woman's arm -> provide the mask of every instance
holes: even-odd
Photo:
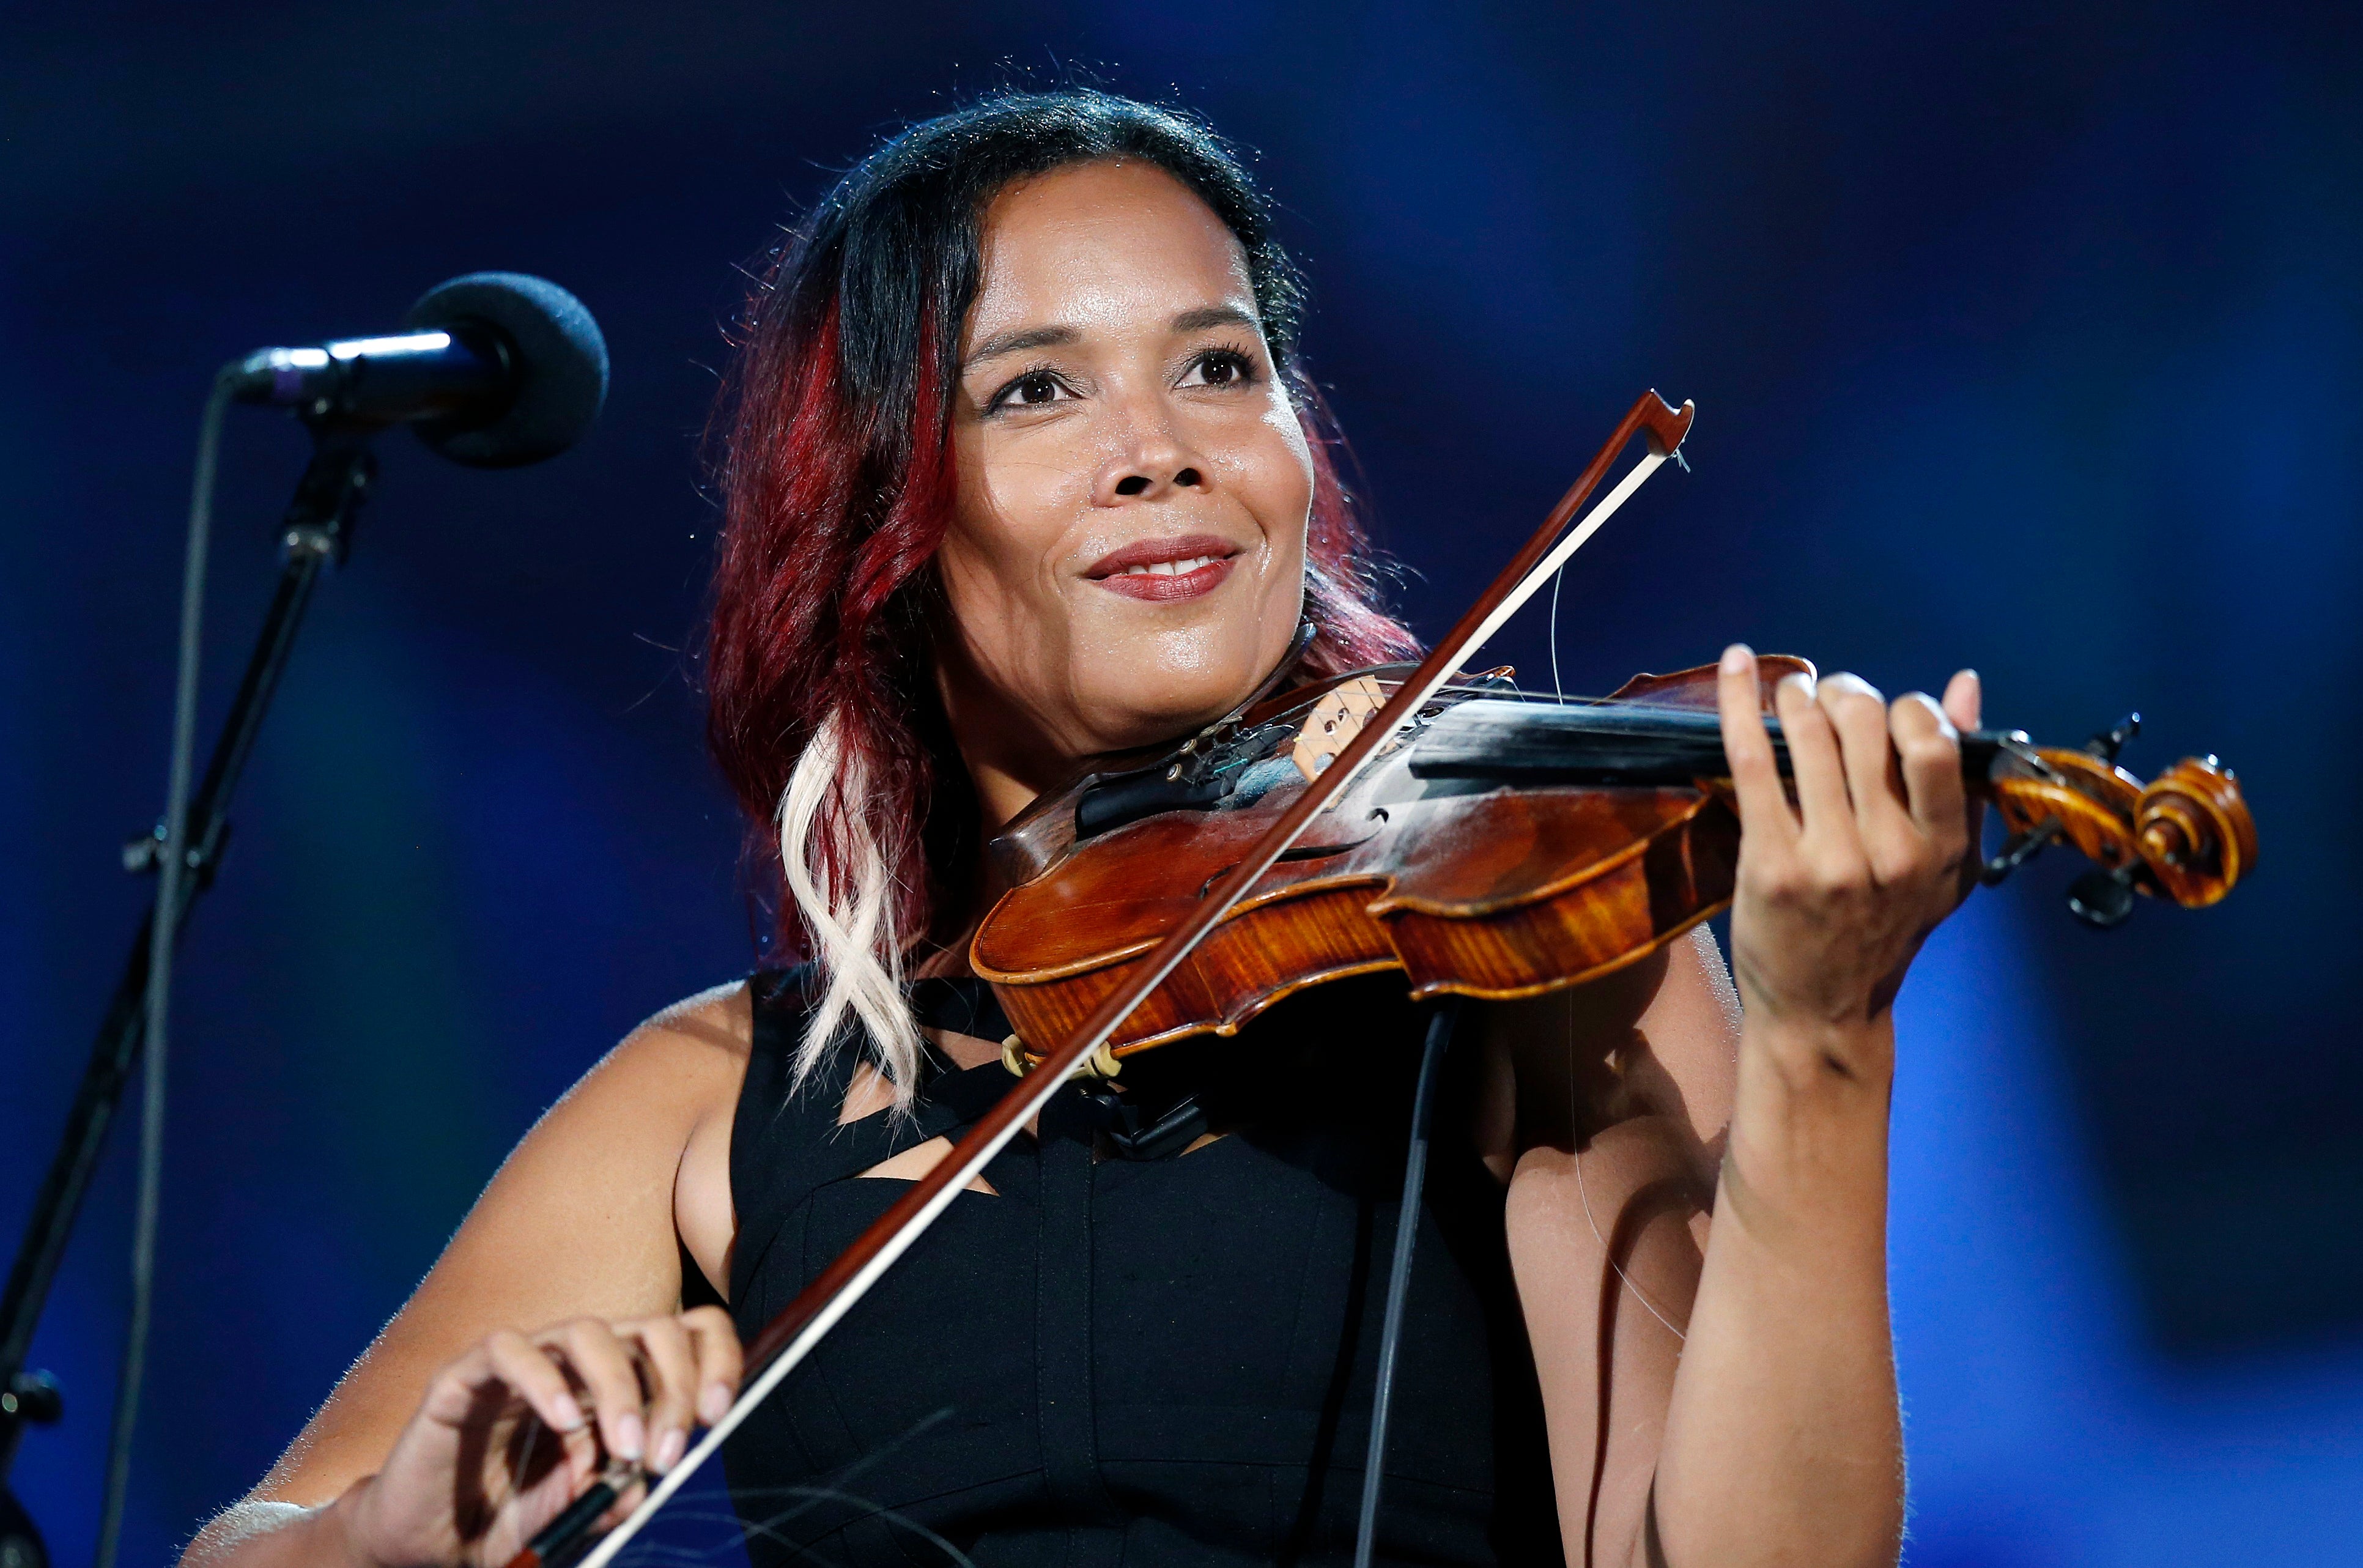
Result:
[[[745,1065],[752,1019],[740,985],[695,998],[649,1021],[606,1057],[542,1118],[506,1161],[418,1290],[359,1360],[254,1493],[201,1531],[186,1560],[255,1568],[280,1562],[446,1561],[501,1559],[522,1519],[505,1496],[511,1486],[542,1493],[525,1512],[547,1518],[609,1453],[668,1468],[720,1385],[736,1385],[738,1346],[726,1317],[713,1310],[682,1314],[683,1247],[713,1279],[726,1280],[732,1222],[727,1177],[728,1129]],[[536,1444],[533,1419],[560,1436],[518,1476],[500,1471],[505,1456],[469,1451]],[[479,1518],[466,1518],[455,1496],[474,1496]]]
[[[1628,1562],[1640,1538],[1708,1237],[1715,1173],[1730,1118],[1740,1025],[1738,1006],[1714,938],[1703,926],[1651,961],[1579,989],[1487,1010],[1494,1071],[1514,1084],[1515,1126],[1494,1142],[1508,1154],[1507,1240],[1544,1399],[1548,1437],[1568,1561],[1585,1565]]]
[[[1977,722],[1975,677],[1957,677],[1942,715],[1925,698],[1888,704],[1853,677],[1784,684],[1777,698],[1796,774],[1796,804],[1787,799],[1756,710],[1753,658],[1736,649],[1724,670],[1725,735],[1745,827],[1732,932],[1745,1022],[1736,1033],[1716,1019],[1712,949],[1674,955],[1633,1025],[1620,1032],[1614,1006],[1585,1021],[1576,1062],[1610,1055],[1612,1066],[1593,1070],[1602,1114],[1559,1148],[1526,1137],[1511,1195],[1511,1243],[1542,1374],[1570,1560],[1615,1564],[1892,1564],[1901,1538],[1903,1465],[1885,1296],[1886,1124],[1893,1051],[1892,1002],[1909,957],[1960,896],[1971,838],[1952,728]],[[1714,1138],[1717,1084],[1731,1085],[1727,1133]],[[1522,1116],[1537,1053],[1516,1053]],[[1712,1189],[1712,1231],[1696,1207]]]

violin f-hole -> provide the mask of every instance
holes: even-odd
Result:
[[[1306,862],[1328,858],[1353,851],[1371,841],[1378,836],[1374,833],[1360,839],[1342,843],[1293,846],[1277,857],[1280,862]],[[1198,897],[1202,899],[1239,862],[1229,862],[1221,867],[1206,879],[1198,891]]]

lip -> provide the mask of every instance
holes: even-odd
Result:
[[[1192,535],[1140,541],[1109,553],[1087,568],[1083,575],[1109,591],[1141,601],[1168,602],[1194,598],[1211,592],[1228,577],[1243,550],[1236,542],[1213,535]],[[1137,572],[1130,568],[1166,565],[1202,557],[1214,558],[1191,571],[1179,573]]]

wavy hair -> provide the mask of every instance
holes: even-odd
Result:
[[[1406,655],[1416,641],[1380,604],[1363,536],[1338,480],[1321,403],[1293,359],[1304,297],[1300,277],[1272,235],[1266,203],[1228,146],[1182,113],[1092,90],[1000,93],[893,136],[846,174],[764,261],[737,327],[716,425],[715,482],[724,513],[705,651],[709,745],[759,836],[753,852],[786,895],[775,906],[774,951],[801,953],[819,969],[822,991],[793,1067],[799,1084],[855,1026],[904,1106],[916,1087],[921,1045],[904,991],[905,962],[918,942],[966,909],[978,860],[978,806],[951,741],[932,682],[933,637],[941,600],[931,565],[954,506],[950,419],[960,331],[980,284],[983,213],[1008,183],[1076,163],[1119,158],[1154,163],[1195,193],[1239,240],[1267,337],[1311,441],[1315,478],[1306,554],[1304,611],[1316,628],[1305,665],[1324,673]]]

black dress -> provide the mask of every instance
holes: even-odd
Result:
[[[1121,1159],[1072,1084],[985,1172],[995,1195],[966,1193],[725,1448],[726,1468],[756,1568],[825,1562],[864,1568],[956,1562],[950,1546],[982,1568],[1153,1568],[1350,1562],[1418,1039],[1399,980],[1319,986],[1277,1006],[1232,1040],[1182,1043],[1132,1059],[1124,1082],[1146,1104],[1195,1095],[1222,1138],[1191,1154]],[[1501,1189],[1470,1147],[1466,1087],[1448,1073],[1439,1111],[1395,1390],[1377,1556],[1385,1563],[1531,1564],[1562,1561],[1537,1387],[1506,1260]],[[757,976],[753,1046],[729,1159],[738,1224],[729,1304],[741,1335],[750,1337],[892,1201],[899,1184],[857,1173],[922,1140],[962,1130],[1012,1083],[998,1063],[967,1071],[931,1062],[915,1120],[881,1115],[837,1126],[855,1053],[843,1051],[795,1095],[787,1094],[788,1066],[806,1013],[802,972]]]

